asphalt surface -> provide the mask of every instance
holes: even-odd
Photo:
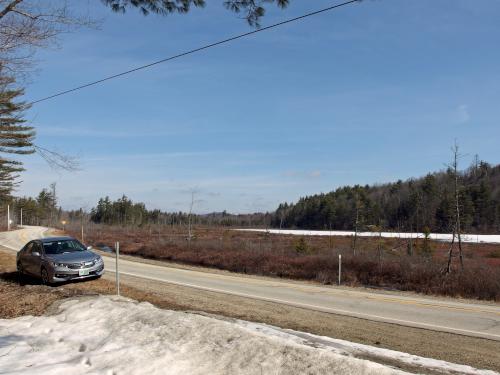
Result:
[[[227,273],[223,274],[171,267],[121,259],[119,263],[120,274],[206,290],[273,302],[319,311],[408,326],[490,339],[500,341],[500,305],[458,301],[460,300],[442,299],[403,295],[396,293],[386,293],[363,291],[353,289],[319,286],[308,283],[290,282]],[[0,233],[0,245],[17,251],[31,239],[43,237],[48,228],[41,227],[24,227],[24,229]],[[106,272],[115,273],[115,261],[113,257],[104,257]]]

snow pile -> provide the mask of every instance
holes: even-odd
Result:
[[[371,348],[342,341],[310,335],[242,321],[224,320],[193,314],[159,309],[147,303],[140,303],[120,297],[100,297],[67,301],[62,304],[57,315],[38,317],[28,316],[10,320],[0,320],[0,373],[31,374],[103,374],[108,375],[131,374],[355,374],[404,374],[400,371],[377,363],[353,357],[356,353]],[[433,364],[443,369],[472,374],[484,374],[491,373],[437,361]],[[396,354],[403,358],[407,356],[419,359],[421,365],[433,361],[396,352],[387,351],[392,360]]]
[[[293,235],[310,236],[353,236],[356,232],[348,231],[304,230],[272,229],[234,229],[238,231],[261,232],[267,232],[273,234]],[[356,236],[365,237],[376,237],[380,236],[386,238],[394,238],[409,239],[424,238],[424,233],[388,232],[358,232]],[[462,242],[473,243],[500,243],[500,235],[486,235],[466,234],[462,234],[461,237]],[[452,238],[452,234],[430,233],[430,239],[440,241],[445,241],[449,242]],[[458,241],[457,236],[454,240]]]
[[[329,337],[319,336],[287,329],[281,329],[276,327],[244,321],[238,321],[238,324],[266,334],[272,336],[284,337],[288,340],[318,348],[326,349],[339,354],[364,358],[368,357],[378,361],[385,362],[398,363],[401,365],[408,365],[413,368],[419,368],[438,373],[463,374],[498,375],[498,373],[490,370],[479,370],[472,367],[429,358],[421,357],[407,353],[355,343],[343,340],[335,339]]]

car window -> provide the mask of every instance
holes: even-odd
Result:
[[[35,243],[31,242],[27,244],[24,249],[25,254],[31,254],[33,246],[33,244]]]
[[[46,254],[59,254],[63,253],[72,252],[85,251],[86,249],[81,243],[76,240],[58,240],[60,241],[44,242],[43,247]]]
[[[31,250],[32,254],[33,252],[37,252],[41,254],[43,253],[43,251],[42,246],[38,243],[34,242],[32,247]]]

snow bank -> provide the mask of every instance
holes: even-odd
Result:
[[[0,320],[0,373],[31,374],[104,374],[108,375],[131,374],[355,374],[404,374],[400,371],[377,363],[353,357],[357,353],[371,347],[310,335],[304,333],[280,330],[274,327],[241,321],[221,320],[200,315],[159,309],[147,303],[139,303],[122,297],[100,297],[67,301],[62,304],[57,315],[38,317],[28,316],[10,320]],[[434,365],[460,373],[481,374],[494,374],[435,360]],[[433,361],[400,353],[388,351],[388,356],[405,358],[425,364]],[[376,351],[384,349],[371,348]]]
[[[498,373],[490,370],[479,370],[472,367],[429,358],[421,357],[402,352],[385,349],[322,336],[319,336],[287,329],[283,329],[263,324],[259,324],[243,321],[238,321],[239,325],[243,326],[255,331],[261,332],[269,336],[274,336],[283,337],[298,343],[328,350],[340,354],[357,357],[372,358],[377,361],[403,364],[416,368],[421,368],[439,373],[464,374],[499,375]]]
[[[297,235],[306,236],[353,236],[355,232],[349,231],[331,231],[309,230],[290,230],[268,229],[235,229],[238,231],[261,232],[268,232],[272,234]],[[462,242],[473,243],[500,243],[500,235],[486,235],[466,234],[462,234],[461,237]],[[387,238],[399,238],[403,239],[416,238],[422,238],[424,237],[423,233],[386,232],[382,232],[380,236]],[[447,234],[433,233],[429,235],[431,239],[439,241],[451,241],[452,237],[452,234]],[[380,232],[358,232],[357,236],[364,237],[378,237]]]

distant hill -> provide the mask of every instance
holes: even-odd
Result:
[[[309,196],[299,199],[298,203],[290,204],[284,203],[279,206],[272,219],[272,226],[278,228],[322,229],[353,230],[357,220],[359,230],[368,230],[374,226],[379,226],[385,229],[422,232],[426,228],[433,232],[451,232],[454,210],[454,173],[450,170],[428,174],[424,177],[379,185],[345,186],[328,193]],[[460,189],[459,205],[461,213],[463,230],[468,232],[491,233],[500,233],[500,165],[493,166],[485,162],[478,162],[460,173],[459,179]]]

